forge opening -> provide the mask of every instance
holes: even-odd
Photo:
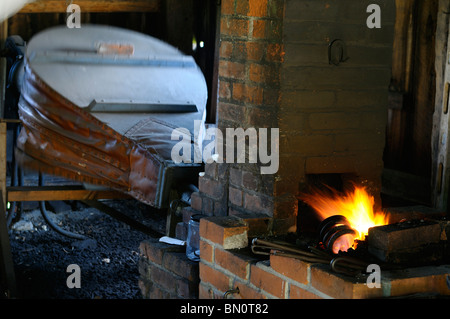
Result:
[[[318,190],[322,192],[328,193],[331,197],[333,193],[332,190],[342,193],[351,188],[353,184],[358,180],[357,175],[352,173],[329,173],[325,174],[307,174],[305,177],[305,183],[300,186],[298,199],[297,230],[298,233],[316,233],[320,223],[323,220],[311,206],[302,199],[302,195],[310,193],[314,190]]]

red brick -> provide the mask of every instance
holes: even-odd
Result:
[[[156,285],[152,284],[151,284],[148,291],[148,299],[171,299],[172,297],[171,293],[168,292],[162,289]]]
[[[223,268],[228,270],[237,276],[243,279],[248,279],[250,267],[251,262],[256,260],[254,258],[241,256],[229,251],[227,251],[220,249],[215,249],[215,263]]]
[[[214,248],[209,244],[203,240],[200,240],[199,246],[200,248],[200,255],[202,260],[209,262],[213,262],[213,254]]]
[[[230,186],[229,189],[229,201],[233,204],[238,206],[242,206],[243,202],[243,194],[242,190]]]
[[[261,128],[274,127],[277,125],[276,120],[275,109],[265,107],[256,106],[252,107],[249,107],[247,115],[249,127]],[[268,143],[270,143],[270,134],[268,137]],[[263,94],[267,89],[263,89]]]
[[[242,213],[237,211],[232,213],[237,217],[242,219],[248,226],[248,235],[251,239],[251,237],[256,237],[263,236],[268,234],[270,230],[271,218],[261,214],[256,214]]]
[[[249,9],[248,11],[248,15],[254,17],[263,17],[267,16],[267,8],[268,0],[249,0],[249,4],[248,5]]]
[[[226,216],[227,214],[228,203],[223,200],[219,201],[215,201],[214,204],[214,216]]]
[[[245,115],[244,116],[245,111],[244,107],[240,105],[231,104],[229,103],[219,102],[219,118],[222,120],[235,121],[238,119],[242,119]]]
[[[165,290],[170,293],[176,293],[176,288],[177,284],[173,274],[167,271],[166,271],[154,266],[151,270],[151,281],[161,287]]]
[[[211,216],[214,208],[214,200],[210,198],[206,197],[202,199],[202,213],[206,215]]]
[[[260,38],[265,38],[266,32],[266,23],[268,23],[264,20],[254,20],[253,23],[253,29],[252,34],[253,38],[262,39]]]
[[[202,211],[202,199],[200,196],[199,192],[195,192],[191,194],[191,206],[194,210],[201,211]]]
[[[244,19],[232,18],[231,17],[227,18],[222,17],[221,22],[221,34],[226,36],[247,37],[248,35],[249,25],[249,21]]]
[[[231,92],[231,85],[230,83],[226,81],[220,80],[219,89],[219,98],[220,98],[228,100],[230,99],[232,95]]]
[[[285,289],[286,285],[285,281],[264,269],[262,267],[271,269],[269,267],[261,266],[259,262],[255,265],[251,265],[251,275],[250,282],[261,289],[278,298],[285,299]]]
[[[245,193],[244,196],[244,208],[250,211],[263,214],[264,213],[271,213],[273,210],[273,204],[269,199],[265,197],[260,194],[255,195],[247,193]]]
[[[234,168],[231,168],[230,171],[230,183],[231,183],[238,187],[242,186],[242,170]]]
[[[217,270],[212,268],[204,263],[200,262],[199,267],[200,265],[200,276],[201,282],[210,284],[220,291],[225,292],[230,289],[230,278],[223,273]]]
[[[223,40],[220,45],[220,57],[223,58],[230,58],[232,57],[233,49],[233,43],[229,41]]]
[[[208,285],[201,282],[199,286],[199,299],[213,299],[213,293],[212,289],[207,286]]]
[[[259,64],[251,63],[249,69],[249,79],[252,81],[261,83],[265,82],[266,78],[266,76],[265,74],[267,66]]]
[[[232,217],[208,217],[200,219],[200,236],[220,245],[225,249],[242,248],[247,247],[248,243],[247,231],[248,227],[242,220]]]
[[[260,182],[258,176],[252,173],[247,171],[243,171],[242,174],[242,186],[249,190],[256,191],[258,190],[259,184]]]
[[[151,283],[150,283],[147,281],[140,278],[138,281],[138,285],[142,295],[143,299],[147,299],[149,298],[149,294]]]
[[[364,282],[358,282],[352,277],[345,276],[334,273],[329,267],[328,265],[311,265],[311,285],[318,290],[331,297],[341,299],[354,299],[377,298],[383,296],[383,289],[375,288],[368,288]]]
[[[266,50],[266,44],[259,42],[246,42],[246,49],[247,59],[250,60],[257,61],[261,61],[263,57]]]
[[[239,15],[248,16],[249,8],[249,1],[247,0],[237,0],[236,5],[236,14]]]
[[[245,208],[251,211],[259,211],[263,209],[262,198],[259,196],[246,193],[245,194]]]
[[[180,251],[180,247],[159,242],[147,240],[140,243],[140,250],[142,255],[146,257],[150,261],[154,263],[161,265],[163,260],[163,256],[165,252],[172,251]]]
[[[289,299],[322,299],[322,298],[311,292],[303,288],[299,287],[295,285],[290,285],[289,290]]]
[[[233,93],[232,95],[235,100],[247,103],[251,103],[257,105],[263,104],[262,103],[263,99],[263,90],[262,88],[257,86],[240,83],[233,83]]]
[[[403,296],[421,293],[435,293],[441,295],[450,295],[450,290],[448,287],[447,279],[450,274],[450,267],[446,266],[428,266],[424,267],[420,267],[406,269],[398,274],[394,272],[385,276],[390,278],[390,296]]]
[[[247,55],[247,51],[246,42],[248,41],[235,41],[234,43],[232,57],[235,61],[239,61],[242,60],[242,61],[246,60]]]
[[[308,284],[308,280],[307,275],[310,264],[305,262],[298,259],[279,256],[275,255],[270,255],[270,264],[273,270],[285,276],[290,278],[295,281],[302,284]]]
[[[192,207],[186,206],[188,207],[184,207],[181,211],[182,217],[182,221],[186,224],[188,224],[190,222],[192,214],[193,215],[198,214],[198,211],[194,210]]]
[[[224,193],[224,188],[223,184],[219,181],[217,181],[210,179],[206,177],[201,177],[203,178],[199,178],[199,191],[210,196],[215,199],[218,199],[222,197]]]
[[[278,43],[271,43],[267,45],[266,57],[266,61],[273,62],[283,62],[284,60],[284,56],[285,54],[283,45]]]
[[[187,258],[185,252],[180,253],[176,252],[168,252],[164,255],[163,262],[163,267],[167,270],[177,275],[190,281],[198,281],[198,274],[199,270],[198,267],[198,263],[192,261]]]
[[[182,280],[176,280],[176,291],[177,297],[185,299],[194,299],[198,298],[199,290],[199,282],[195,281],[195,282],[184,279],[180,279]]]
[[[235,11],[234,12],[235,0],[222,0],[221,13],[223,15],[233,15]]]
[[[282,29],[282,25],[281,21],[272,19],[270,20],[253,20],[253,26],[252,35],[253,39],[262,39],[271,41],[275,41],[279,42],[281,39]]]
[[[219,76],[220,76],[232,79],[244,79],[245,75],[245,65],[241,63],[228,61],[224,60],[220,60],[219,63]]]
[[[241,283],[237,282],[232,286],[240,288],[239,289],[240,293],[233,296],[233,297],[237,299],[267,299],[267,297],[260,292],[258,290]]]

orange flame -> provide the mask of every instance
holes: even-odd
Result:
[[[355,186],[354,190],[343,195],[341,195],[336,191],[332,191],[331,195],[321,190],[317,190],[312,194],[305,194],[301,196],[301,199],[313,208],[320,216],[323,219],[327,218],[333,215],[344,215],[350,223],[351,227],[358,233],[355,239],[363,240],[368,233],[368,229],[371,227],[384,225],[388,224],[388,216],[382,212],[374,212],[374,197],[368,194],[364,187],[359,187]]]

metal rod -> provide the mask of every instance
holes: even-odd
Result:
[[[254,243],[258,245],[258,244],[263,245],[269,247],[275,248],[280,250],[287,251],[295,253],[300,254],[311,257],[316,257],[316,254],[302,250],[295,248],[288,247],[283,245],[259,239],[255,239],[254,242]]]
[[[45,201],[39,201],[39,205],[41,213],[41,214],[48,225],[54,230],[64,236],[71,238],[82,240],[88,239],[88,237],[83,235],[71,232],[63,229],[51,220],[45,207]],[[41,172],[39,172],[39,186],[43,186],[44,180],[43,182],[43,177]]]

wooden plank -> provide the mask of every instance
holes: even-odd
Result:
[[[116,12],[158,12],[160,8],[160,0],[101,0],[97,1],[81,0],[77,0],[72,3],[79,5],[82,12],[103,12],[107,13]],[[67,6],[68,6],[67,1],[55,0],[37,0],[30,3],[23,7],[19,13],[61,13],[66,12]]]
[[[439,209],[448,210],[449,178],[448,138],[443,138],[449,135],[448,96],[448,91],[450,83],[450,65],[448,62],[450,55],[450,40],[449,35],[450,29],[449,20],[450,2],[441,1],[439,9],[436,36],[436,96],[434,108],[435,111],[433,123],[433,130],[432,143],[433,147],[432,156],[432,164],[433,206]]]
[[[7,200],[10,202],[35,201],[45,201],[86,200],[109,199],[127,199],[131,198],[129,195],[112,190],[107,189],[103,190],[88,190],[78,186],[25,186],[21,187],[7,187]]]

